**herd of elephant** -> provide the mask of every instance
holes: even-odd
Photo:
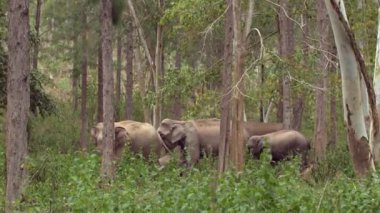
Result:
[[[115,160],[119,159],[124,151],[125,147],[129,147],[130,151],[134,153],[141,154],[148,160],[150,156],[156,156],[156,161],[163,167],[170,161],[172,150],[179,150],[180,158],[180,164],[194,166],[204,156],[218,156],[220,137],[220,119],[204,119],[183,121],[168,119],[164,119],[160,124],[157,130],[150,124],[129,120],[117,122],[114,123],[115,129],[114,156]],[[288,159],[292,156],[299,154],[302,156],[301,168],[307,165],[307,156],[310,149],[310,143],[300,132],[293,130],[285,130],[282,123],[270,123],[244,122],[244,137],[246,146],[254,159],[259,159],[261,154],[265,148],[268,148],[271,155],[271,163],[274,164],[282,160]],[[102,152],[103,148],[103,123],[99,123],[91,129],[91,134],[94,140],[98,152]]]

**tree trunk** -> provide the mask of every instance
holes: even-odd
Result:
[[[83,27],[82,38],[82,59],[81,66],[82,74],[81,95],[81,121],[80,142],[80,147],[82,151],[86,151],[87,149],[87,143],[86,139],[87,129],[88,124],[87,123],[87,83],[88,61],[88,53],[87,32],[87,16],[85,12],[86,11],[83,11],[82,18]]]
[[[128,6],[134,22],[136,28],[142,45],[143,46],[146,57],[149,63],[150,68],[152,76],[154,76],[155,70],[155,64],[150,53],[148,46],[147,41],[145,38],[143,30],[140,24],[140,22],[137,16],[133,5],[132,0],[127,0]]]
[[[374,169],[373,159],[370,156],[370,151],[363,113],[360,81],[360,74],[365,78],[368,89],[368,93],[370,93],[369,100],[373,103],[374,101],[371,92],[371,86],[368,82],[368,76],[365,71],[364,62],[353,38],[353,35],[349,27],[346,14],[343,0],[325,0],[326,5],[331,23],[337,48],[341,70],[343,98],[344,114],[345,124],[347,129],[347,133],[350,152],[354,167],[354,171],[358,177],[365,177],[369,176],[371,169]],[[377,119],[376,111],[371,110],[372,116]],[[378,127],[378,123],[374,123],[374,126]]]
[[[308,47],[309,39],[309,19],[308,14],[309,8],[308,10],[307,5],[305,5],[304,12],[301,17],[302,23],[301,21],[302,27],[302,48],[303,58],[302,62],[304,67],[308,67],[309,65],[308,56],[309,58],[309,45]],[[304,109],[304,102],[306,94],[305,91],[301,91],[298,95],[295,102],[293,106],[293,115],[292,128],[295,130],[300,131],[302,126],[303,115]]]
[[[163,60],[162,62],[163,54],[163,27],[160,22],[159,20],[157,24],[156,38],[156,42],[155,63],[155,76],[154,81],[156,96],[155,104],[153,108],[153,123],[155,128],[157,129],[160,124],[161,120],[161,107],[162,109],[161,102],[161,87],[163,75]],[[164,5],[164,0],[159,0],[158,3],[158,7],[160,11],[160,13],[163,13]]]
[[[291,20],[286,16],[290,14],[289,4],[289,0],[279,0],[279,5],[280,5],[278,14],[279,14],[279,56],[288,60],[290,60],[294,52],[293,24],[292,20]],[[283,71],[282,82],[282,98],[283,122],[285,129],[291,129],[292,115],[291,98],[290,81],[288,73]],[[289,69],[287,66],[285,70]]]
[[[9,0],[8,15],[8,63],[7,86],[7,99],[6,122],[6,180],[5,203],[5,212],[15,212],[15,202],[20,199],[25,184],[26,174],[27,138],[27,129],[28,115],[30,104],[30,57],[29,18],[28,13],[29,5],[29,1],[17,0]]]
[[[224,44],[224,58],[222,78],[223,82],[223,93],[221,97],[221,113],[220,132],[220,136],[218,166],[219,176],[225,171],[226,167],[226,161],[229,157],[228,143],[230,135],[230,105],[231,94],[230,92],[231,88],[231,84],[232,52],[232,45],[234,32],[233,29],[233,21],[232,0],[226,0],[227,7],[228,7],[225,18],[225,24],[224,37],[225,35]]]
[[[97,122],[103,122],[103,72],[102,57],[101,44],[99,41],[98,54],[98,59],[97,57],[98,63],[98,67],[97,78],[98,76],[97,82],[98,86],[97,87]]]
[[[125,103],[126,101],[125,108],[125,116],[124,116],[126,120],[132,120],[132,110],[133,104],[132,106],[133,94],[133,33],[132,24],[129,23],[128,28],[128,30],[129,34],[127,35],[126,48],[126,84],[125,86],[126,90],[126,94],[125,99],[126,97]],[[143,72],[140,70],[139,70],[139,71]]]
[[[174,120],[181,120],[183,108],[183,106],[182,102],[180,98],[180,92],[179,88],[173,88],[177,91],[176,93],[171,107],[172,115]],[[181,52],[178,35],[177,34],[176,46],[175,65],[175,71],[179,73],[180,72],[181,72],[182,61]]]
[[[335,68],[333,64],[330,63],[329,69],[330,77],[330,125],[330,130],[328,138],[329,138],[329,145],[335,146],[337,142],[337,134],[338,136],[337,127],[337,113],[336,109],[337,103],[336,104],[337,99],[337,95],[336,84],[337,73]],[[332,60],[334,61],[333,57]]]
[[[328,16],[325,5],[323,1],[317,1],[316,5],[317,15],[317,21],[316,25],[317,33],[319,40],[319,45],[320,53],[318,63],[320,75],[316,83],[317,87],[325,89],[327,85],[327,73],[329,65],[329,56],[324,53],[329,51],[329,35],[330,27],[329,23]],[[314,145],[316,161],[324,160],[327,146],[326,119],[326,100],[327,98],[325,90],[317,89],[316,92],[316,116],[314,140]]]
[[[114,119],[113,96],[113,83],[112,60],[112,18],[111,14],[112,10],[112,0],[102,0],[101,11],[101,41],[103,73],[103,120],[104,124],[103,133],[103,148],[102,152],[101,173],[102,183],[108,185],[114,177],[114,166],[112,162],[113,155],[114,139],[115,138],[114,131]]]
[[[74,53],[73,61],[72,80],[72,95],[73,107],[73,111],[76,112],[78,108],[78,92],[80,72],[78,61],[79,56],[78,45],[78,39],[79,38],[75,37],[73,43],[73,55]]]
[[[35,19],[35,30],[37,41],[34,45],[33,57],[32,62],[32,66],[33,70],[37,70],[38,68],[38,59],[40,40],[40,26],[41,14],[41,10],[42,0],[37,0],[36,10]]]
[[[146,92],[148,89],[148,85],[150,85],[146,83],[145,77],[145,73],[143,67],[143,63],[141,59],[141,53],[139,48],[138,46],[135,50],[135,55],[136,73],[139,86],[140,93],[143,100],[145,100],[146,96]],[[143,106],[144,122],[151,123],[152,123],[152,119],[151,112],[150,108],[143,102]]]
[[[376,96],[376,108],[378,115],[380,112],[380,22],[378,22],[377,47],[376,45],[376,48],[375,65],[373,82]],[[370,146],[374,159],[374,160],[377,165],[380,161],[380,139],[379,128],[375,129],[373,125],[371,124],[370,128],[370,132],[371,140]],[[380,21],[380,5],[378,5],[378,21]]]
[[[122,42],[121,35],[117,35],[117,58],[116,77],[116,118],[118,120],[120,120],[121,115],[120,117],[121,98],[121,78],[122,60]]]
[[[231,122],[232,120],[231,129],[230,158],[233,164],[234,168],[238,171],[242,171],[244,166],[244,156],[245,152],[243,131],[244,111],[244,102],[242,94],[244,93],[243,80],[243,55],[242,38],[240,18],[240,0],[232,0],[233,20],[234,42],[233,41],[234,53],[234,62],[233,85],[238,87],[231,92],[233,92],[231,110]]]

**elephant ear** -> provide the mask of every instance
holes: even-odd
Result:
[[[177,142],[185,137],[185,129],[183,125],[181,124],[175,124],[172,126],[171,143],[175,143]]]
[[[115,130],[115,135],[114,150],[116,151],[123,147],[127,141],[128,139],[128,134],[125,128],[120,127],[116,127]]]
[[[260,152],[263,150],[264,146],[264,141],[265,140],[261,139],[257,142],[256,146],[257,145],[256,149],[257,147],[257,150],[260,150]]]

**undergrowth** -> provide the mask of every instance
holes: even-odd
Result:
[[[156,164],[145,162],[141,156],[137,156],[126,152],[118,164],[115,180],[108,189],[101,188],[99,184],[100,158],[92,149],[86,153],[76,152],[78,134],[76,115],[71,116],[66,112],[62,112],[65,116],[59,114],[44,118],[38,117],[33,118],[30,139],[30,148],[26,166],[28,172],[27,187],[18,206],[19,212],[228,212],[364,212],[377,212],[380,205],[380,181],[377,177],[379,173],[368,180],[357,181],[354,177],[351,163],[346,145],[342,142],[334,148],[330,148],[325,161],[317,165],[309,179],[305,180],[299,174],[299,158],[281,163],[273,168],[269,163],[267,158],[258,162],[247,158],[244,171],[238,174],[232,171],[227,171],[221,178],[217,179],[216,160],[212,159],[204,159],[194,168],[190,169],[184,168],[172,163],[162,170]],[[5,151],[4,143],[0,143],[0,170],[5,172]],[[4,186],[5,180],[5,173],[1,172],[0,184]],[[0,187],[0,196],[4,197],[4,188]]]

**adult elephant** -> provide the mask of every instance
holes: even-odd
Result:
[[[308,140],[300,132],[293,130],[282,130],[271,133],[259,136],[251,136],[248,140],[246,146],[250,151],[254,159],[260,159],[261,154],[265,148],[269,148],[271,157],[271,164],[274,165],[279,161],[288,159],[293,156],[298,154],[302,154],[301,170],[307,166],[307,156],[310,149],[310,144]]]
[[[162,156],[165,152],[164,144],[154,128],[151,124],[147,123],[143,123],[135,121],[129,120],[117,122],[114,123],[115,128],[114,155],[114,159],[119,159],[121,156],[126,146],[135,154],[141,153],[147,161],[151,155],[155,155],[157,158]],[[103,148],[103,123],[101,122],[91,129],[91,134],[94,139],[95,144],[97,148],[98,152],[102,152]]]
[[[204,119],[183,121],[167,119],[164,119],[161,123],[157,131],[165,144],[169,149],[173,149],[178,146],[181,147],[181,161],[188,164],[195,165],[203,155],[214,156],[218,155],[220,136],[220,119]],[[246,122],[244,124],[245,128],[244,130],[246,140],[249,136],[256,135],[260,135],[276,131],[283,129],[282,124],[247,122]],[[186,159],[188,154],[190,162]]]

